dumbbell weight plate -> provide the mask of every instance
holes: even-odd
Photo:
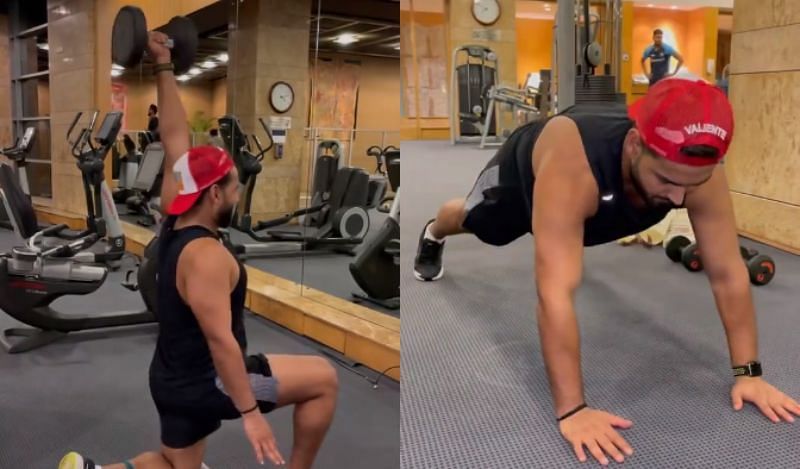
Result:
[[[134,67],[140,63],[144,52],[147,46],[148,36],[146,22],[144,14],[141,9],[131,6],[125,6],[120,9],[115,18],[112,30],[112,61],[116,64],[127,68]]]
[[[171,56],[175,69],[175,74],[178,75],[185,73],[191,68],[195,58],[198,45],[198,33],[195,25],[189,18],[177,16],[171,19],[163,29],[165,34],[173,41],[173,45],[171,49]]]
[[[751,283],[758,286],[765,285],[771,281],[775,273],[775,265],[773,260],[769,256],[763,255],[756,255],[747,262],[748,271],[750,276]]]
[[[686,236],[679,235],[670,239],[665,246],[665,250],[668,258],[674,262],[678,262],[681,261],[681,253],[683,248],[692,243]]]
[[[699,255],[698,249],[696,244],[691,244],[684,248],[682,253],[681,260],[682,264],[690,271],[697,272],[703,269],[702,262]]]

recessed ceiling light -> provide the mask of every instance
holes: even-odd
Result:
[[[48,51],[49,49],[49,44],[47,43],[39,43],[41,44],[37,44],[37,47],[42,50]]]
[[[122,75],[122,70],[116,69],[112,69],[111,72],[111,76],[114,77],[118,77]]]
[[[223,63],[227,63],[229,59],[229,57],[227,53],[222,53],[216,56],[217,60],[218,60]]]
[[[190,77],[196,76],[202,73],[202,72],[199,68],[195,67],[192,67],[187,73]]]
[[[176,78],[179,81],[183,82],[187,81],[191,79],[191,77],[186,75],[181,75]]]
[[[353,43],[358,42],[359,38],[355,34],[349,33],[342,33],[334,39],[334,43],[335,42],[341,45],[348,45]]]
[[[217,67],[218,64],[210,60],[207,60],[201,64],[201,67],[205,69],[212,69],[216,67]]]

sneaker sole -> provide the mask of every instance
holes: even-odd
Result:
[[[78,454],[74,452],[70,452],[64,456],[61,460],[59,464],[58,469],[83,469],[83,458]]]
[[[413,273],[414,277],[419,281],[426,282],[434,281],[438,280],[442,278],[444,273],[444,268],[442,267],[439,272],[435,277],[431,278],[425,278],[419,274],[415,269]]]

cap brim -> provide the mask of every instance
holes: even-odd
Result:
[[[195,192],[197,193],[190,194],[178,195],[169,206],[167,211],[169,215],[180,215],[184,213],[190,209],[195,203],[200,196],[201,192]]]

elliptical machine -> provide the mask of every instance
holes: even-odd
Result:
[[[227,148],[233,149],[240,175],[240,181],[245,185],[245,192],[231,227],[243,232],[260,243],[234,245],[235,252],[241,257],[259,257],[305,255],[315,253],[335,252],[354,255],[354,247],[361,243],[369,228],[369,216],[366,210],[368,193],[368,174],[362,170],[355,168],[339,168],[340,157],[333,147],[334,141],[321,142],[320,155],[332,149],[333,156],[318,156],[316,163],[313,194],[309,207],[292,212],[276,219],[254,222],[250,214],[253,192],[257,176],[261,171],[264,154],[272,147],[271,132],[262,118],[258,118],[270,141],[265,149],[257,137],[252,137],[258,149],[257,155],[251,152],[249,140],[234,116],[226,116],[219,119],[219,127]],[[298,217],[303,217],[301,230],[269,230],[289,223]]]
[[[55,225],[39,231],[35,212],[30,201],[15,181],[12,170],[7,165],[0,165],[0,195],[15,231],[22,238],[28,240],[26,246],[13,248],[10,253],[0,254],[0,309],[18,321],[33,328],[8,328],[0,338],[0,342],[8,353],[21,353],[44,346],[71,332],[95,329],[143,324],[154,322],[154,315],[147,311],[137,312],[121,312],[83,316],[65,315],[52,308],[52,303],[64,295],[85,295],[96,291],[106,279],[108,271],[104,266],[79,264],[73,257],[95,243],[101,235],[92,232],[72,242],[47,249],[41,247],[38,239],[63,229],[64,225]],[[22,340],[9,341],[10,337],[22,337]]]
[[[17,175],[17,179],[24,194],[30,199],[30,192],[26,166],[27,166],[26,158],[31,148],[35,135],[35,127],[27,127],[21,140],[18,138],[13,146],[0,149],[0,153],[8,158],[14,165]],[[12,229],[12,225],[8,215],[3,207],[0,206],[0,226],[8,229]]]
[[[136,223],[142,226],[151,227],[160,222],[160,196],[163,177],[164,150],[161,142],[153,142],[146,147],[140,163],[138,172],[132,186],[133,194],[125,201],[130,214],[141,216]]]
[[[71,153],[77,160],[77,165],[81,172],[84,191],[87,206],[86,229],[79,232],[73,232],[63,229],[48,233],[62,239],[73,240],[84,238],[91,234],[97,234],[98,239],[105,239],[107,245],[102,252],[85,251],[76,256],[77,261],[106,264],[113,269],[118,268],[125,253],[125,239],[118,213],[110,190],[104,175],[104,160],[115,141],[120,130],[123,114],[119,111],[113,111],[106,114],[96,135],[92,137],[98,114],[95,110],[88,127],[82,128],[75,140],[69,141],[73,131],[83,113],[78,112],[67,132],[67,140],[71,145]],[[93,139],[98,145],[93,144]]]
[[[130,196],[134,195],[133,185],[140,166],[142,156],[142,152],[137,148],[135,143],[127,133],[123,137],[123,144],[127,153],[119,158],[120,166],[118,184],[117,189],[112,192],[115,203],[124,203]]]
[[[400,309],[400,268],[399,264],[400,250],[400,233],[399,229],[400,209],[400,150],[393,150],[384,154],[390,184],[395,194],[389,216],[376,234],[368,240],[354,262],[349,265],[350,272],[356,282],[366,294],[356,293],[352,294],[354,301],[366,301],[393,310]]]

